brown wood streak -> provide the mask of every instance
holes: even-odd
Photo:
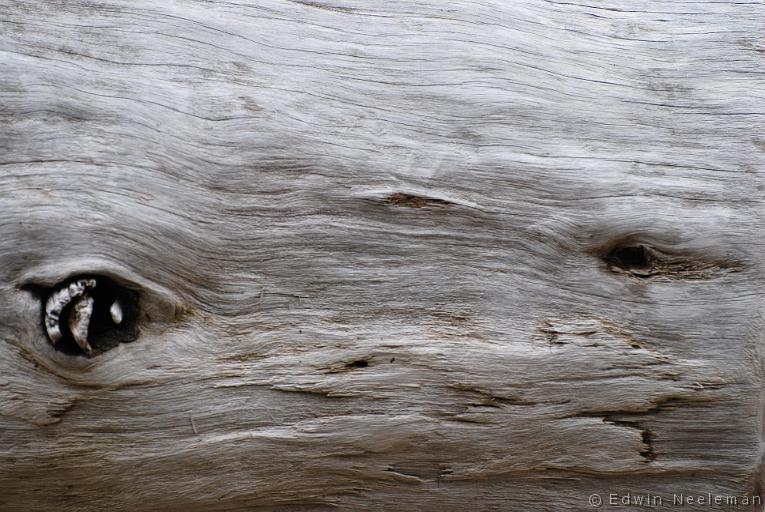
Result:
[[[470,1],[263,1],[31,0],[0,5],[0,511],[475,510],[588,510],[587,495],[709,493],[748,496],[761,491],[763,293],[763,117],[762,5],[757,2],[632,2]],[[88,360],[55,352],[42,329],[39,290],[77,274],[101,274],[141,294],[140,339]]]

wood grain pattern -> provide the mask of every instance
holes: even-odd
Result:
[[[5,511],[474,510],[588,510],[591,493],[759,495],[762,489],[765,176],[765,10],[761,1],[662,2],[657,0],[569,2],[541,0],[404,1],[0,0],[0,509]],[[139,291],[143,314],[139,339],[90,360],[53,351],[42,326],[39,290],[78,274],[102,274]],[[681,510],[722,510],[726,507],[687,505]],[[633,262],[623,248],[646,251]]]

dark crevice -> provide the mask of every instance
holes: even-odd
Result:
[[[392,467],[388,467],[388,468],[384,470],[387,472],[396,473],[404,476],[420,478],[420,475],[413,471],[409,471],[400,469],[395,469]]]
[[[653,462],[656,458],[656,453],[654,447],[654,434],[652,430],[644,425],[640,422],[635,420],[617,419],[607,415],[602,417],[602,422],[610,424],[625,427],[640,431],[641,441],[644,447],[638,452],[640,456],[644,458],[647,463]],[[593,415],[576,415],[579,417],[596,417]]]
[[[594,255],[601,259],[609,271],[620,274],[624,274],[641,279],[661,278],[678,280],[711,279],[727,273],[740,271],[742,266],[740,262],[724,258],[711,258],[704,254],[685,254],[678,252],[662,251],[645,243],[641,243],[634,240],[627,239],[613,242],[594,250]]]
[[[582,413],[573,415],[572,417],[595,418],[601,418],[604,423],[634,429],[639,431],[643,448],[638,452],[640,456],[644,458],[647,463],[653,462],[657,456],[654,446],[655,434],[651,429],[643,424],[641,420],[625,419],[634,416],[645,417],[645,414],[659,411],[663,406],[657,403],[655,407],[643,412],[625,411],[619,411],[595,413]]]
[[[359,360],[347,361],[338,361],[322,369],[327,373],[332,374],[361,370],[370,367],[370,359],[357,359]]]
[[[366,368],[369,366],[368,361],[362,360],[358,360],[345,364],[345,368],[349,370],[357,369]]]
[[[93,299],[92,315],[88,324],[87,341],[93,350],[87,355],[75,341],[69,326],[69,319],[73,313],[74,301],[66,305],[61,311],[59,322],[62,338],[53,345],[56,350],[66,354],[92,357],[112,349],[120,344],[134,341],[139,335],[138,322],[140,310],[138,293],[119,285],[105,276],[85,276],[79,275],[57,284],[52,288],[36,287],[28,287],[29,291],[37,297],[41,305],[41,331],[46,332],[45,319],[46,315],[45,306],[48,299],[52,294],[66,287],[72,282],[84,279],[94,279],[97,285],[88,292]],[[110,309],[115,302],[119,302],[122,318],[118,325],[113,319]]]
[[[403,193],[394,193],[382,199],[384,204],[402,207],[416,208],[431,207],[442,207],[451,206],[456,204],[446,200],[429,197]]]
[[[448,386],[454,389],[472,396],[478,399],[474,402],[470,402],[465,405],[472,407],[481,407],[500,408],[506,405],[513,406],[536,406],[539,402],[525,399],[519,396],[515,397],[511,396],[498,396],[486,390],[469,385],[457,383]]]
[[[652,462],[656,459],[656,455],[653,444],[654,438],[654,433],[648,428],[637,421],[627,420],[619,419],[621,420],[614,419],[607,416],[603,418],[604,422],[618,426],[622,426],[638,430],[640,432],[641,440],[643,444],[643,449],[638,452],[647,462]]]
[[[636,246],[617,247],[613,249],[605,255],[604,260],[609,264],[624,270],[644,270],[650,268],[652,260],[652,256],[646,247],[642,245],[634,245]]]
[[[638,453],[650,462],[655,460],[656,456],[653,445],[654,435],[652,431],[647,428],[643,428],[641,432],[641,440],[646,447]],[[637,424],[636,427],[640,428]]]

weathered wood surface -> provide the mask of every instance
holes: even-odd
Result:
[[[556,1],[294,1],[0,0],[0,511],[475,510],[587,510],[590,493],[706,493],[751,496],[761,491],[764,296],[765,12],[762,2]],[[140,339],[90,359],[55,352],[42,329],[39,289],[78,274],[104,274],[141,291]],[[642,244],[652,252],[649,268],[618,270],[611,249]],[[714,510],[726,507],[687,505],[681,510]]]

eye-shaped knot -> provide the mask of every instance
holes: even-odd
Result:
[[[45,301],[44,312],[44,325],[49,339],[56,349],[69,354],[82,354],[89,357],[113,348],[122,342],[133,341],[137,336],[138,296],[136,292],[119,286],[105,276],[76,278],[56,286]]]

